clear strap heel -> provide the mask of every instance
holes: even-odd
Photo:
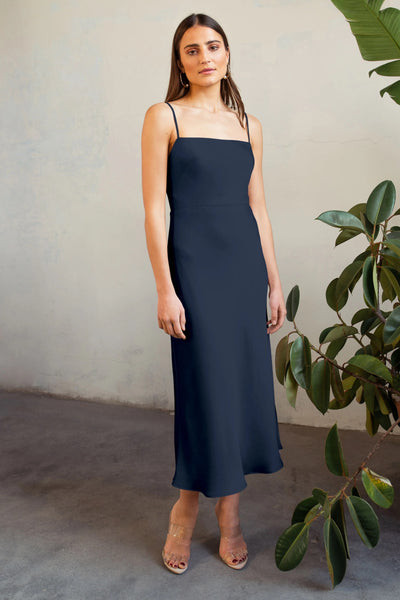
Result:
[[[163,548],[162,553],[163,561],[166,567],[171,571],[177,574],[181,574],[185,572],[188,566],[190,555],[187,542],[190,542],[194,528],[190,527],[186,527],[170,521],[167,535],[172,536],[177,539],[175,544],[178,548],[182,548],[182,550],[177,552],[166,552]]]
[[[229,541],[228,549],[222,554],[220,554],[222,560],[230,567],[236,569],[242,569],[246,564],[248,560],[248,553],[247,546],[243,539],[239,542],[242,532],[240,524],[232,526],[224,526],[220,527],[221,538]]]

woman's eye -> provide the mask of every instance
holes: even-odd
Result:
[[[197,50],[196,49],[192,49],[187,52],[189,55],[193,55],[192,54],[197,52]],[[213,45],[209,47],[213,50],[218,50],[219,48],[219,46],[217,45]]]

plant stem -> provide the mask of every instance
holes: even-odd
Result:
[[[332,359],[331,359],[324,354],[317,348],[312,344],[310,342],[310,348],[312,349],[321,356],[327,361],[339,369],[348,374],[364,382],[369,383],[386,391],[396,391],[389,386],[377,382],[373,382],[357,374],[356,374],[342,366]],[[293,325],[294,323],[295,330],[299,336],[303,337],[303,335],[297,327],[293,319]]]
[[[355,484],[355,480],[363,468],[373,455],[374,455],[381,445],[394,429],[400,422],[400,416],[398,419],[392,423],[390,427],[380,438],[367,455],[361,463],[353,475],[349,480],[343,487],[339,492],[339,494],[344,493],[344,491],[353,481]]]
[[[344,494],[346,489],[351,483],[355,484],[355,481],[362,469],[376,452],[380,447],[381,445],[394,429],[396,425],[400,424],[400,416],[391,426],[380,438],[367,455],[363,460],[360,465],[351,477],[347,478],[348,480],[342,488],[333,496],[328,496],[333,499],[330,502],[331,505],[336,501],[338,497]],[[324,513],[321,506],[321,511],[312,519],[309,522],[313,521]]]

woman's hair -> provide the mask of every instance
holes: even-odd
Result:
[[[211,17],[205,14],[198,14],[192,13],[179,24],[174,35],[172,44],[171,67],[168,89],[165,100],[167,102],[183,97],[188,93],[189,88],[182,86],[180,79],[180,70],[178,66],[178,61],[180,61],[180,53],[179,48],[181,39],[186,30],[193,26],[198,25],[208,27],[214,30],[221,35],[226,50],[230,47],[225,33],[219,23]],[[244,127],[244,105],[238,88],[233,80],[231,74],[225,79],[221,79],[221,96],[224,103],[229,107],[237,111],[240,124]],[[230,70],[230,54],[229,52],[228,69],[228,73]]]

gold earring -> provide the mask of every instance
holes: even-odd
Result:
[[[189,87],[189,83],[186,83],[186,85],[183,81],[182,76],[182,71],[180,71],[180,81],[182,86],[185,87]]]

